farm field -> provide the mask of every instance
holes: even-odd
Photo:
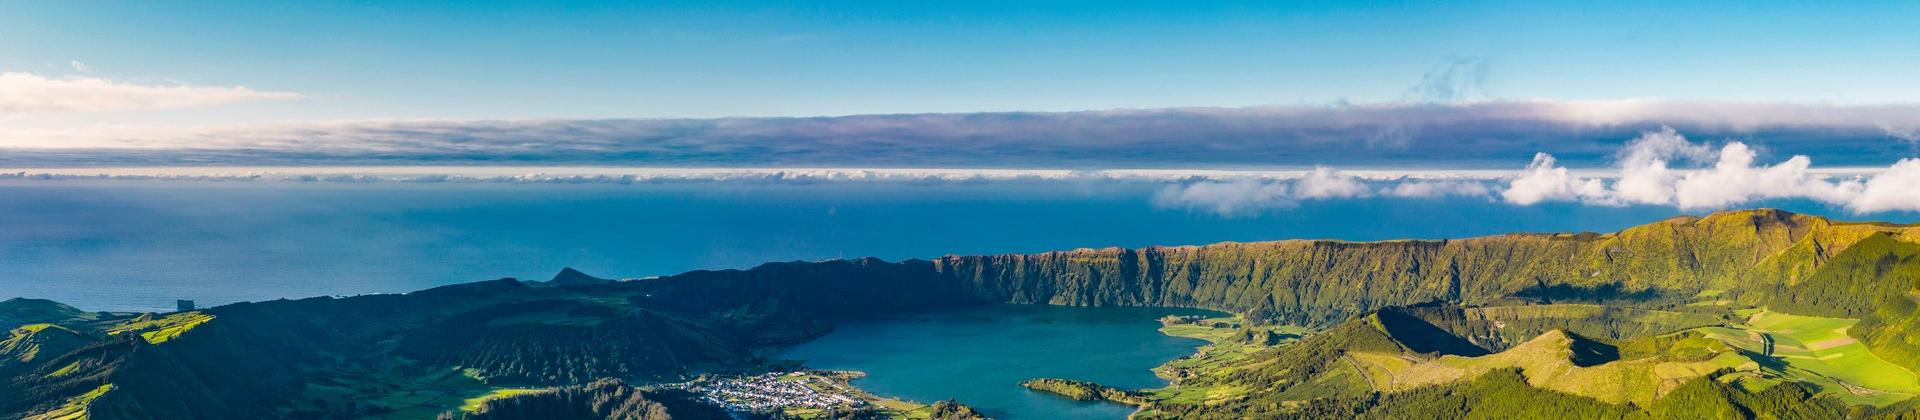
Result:
[[[1864,344],[1846,333],[1859,320],[1805,316],[1768,311],[1759,311],[1751,315],[1743,328],[1702,328],[1710,336],[1749,351],[1778,358],[1785,366],[1779,369],[1783,375],[1823,385],[1823,392],[1847,401],[1882,406],[1920,395],[1920,376],[1905,368],[1887,361],[1871,353]]]

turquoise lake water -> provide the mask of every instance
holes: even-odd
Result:
[[[1134,408],[1114,403],[1074,401],[1020,387],[1020,380],[1043,377],[1083,380],[1129,389],[1152,388],[1166,385],[1149,370],[1172,359],[1193,353],[1203,341],[1160,334],[1157,318],[1171,314],[1209,314],[1198,310],[1162,308],[1095,308],[1030,305],[996,305],[839,322],[831,334],[789,349],[776,357],[805,361],[807,368],[864,371],[869,375],[853,383],[877,394],[923,402],[953,398],[998,419],[1124,419]]]

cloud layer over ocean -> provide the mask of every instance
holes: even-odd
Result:
[[[1402,198],[1485,197],[1524,207],[1545,202],[1572,202],[1602,206],[1650,205],[1675,207],[1682,210],[1709,210],[1736,207],[1769,200],[1807,200],[1845,208],[1857,213],[1893,211],[1920,211],[1920,158],[1904,158],[1886,168],[1857,168],[1843,172],[1812,170],[1810,157],[1800,154],[1772,164],[1756,161],[1757,152],[1741,141],[1729,141],[1717,146],[1691,141],[1670,127],[1644,133],[1618,151],[1614,169],[1576,173],[1561,165],[1552,154],[1537,152],[1525,168],[1513,173],[1454,180],[1405,179],[1367,184],[1357,177],[1322,167],[1294,179],[1202,180],[1163,188],[1155,199],[1159,205],[1202,210],[1232,216],[1292,207],[1300,201],[1365,197],[1376,195]]]
[[[800,118],[341,121],[217,126],[98,126],[56,129],[0,126],[0,166],[30,167],[183,165],[528,164],[532,165],[1084,168],[1353,167],[1502,167],[1541,152],[1553,154],[1560,164],[1585,167],[1609,165],[1615,151],[1644,132],[1671,127],[1696,139],[1739,139],[1766,156],[1809,155],[1828,165],[1882,166],[1913,153],[1920,128],[1920,105],[1854,106],[1630,100],[1604,101],[1554,101],[1538,100],[1435,104],[1412,103],[1238,108],[1191,108],[1043,113],[914,114]]]
[[[1650,205],[1695,210],[1735,207],[1768,200],[1809,200],[1859,212],[1920,211],[1920,105],[1855,106],[1659,101],[1540,101],[1237,108],[1195,108],[1044,113],[918,114],[799,118],[441,121],[343,121],[207,127],[94,127],[56,130],[0,128],[0,168],[14,167],[0,178],[112,177],[377,182],[925,182],[1106,181],[1162,183],[1155,204],[1231,216],[1286,210],[1306,200],[1476,198],[1522,206],[1559,201],[1601,206]]]

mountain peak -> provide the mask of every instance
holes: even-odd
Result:
[[[1801,215],[1780,209],[1770,208],[1757,208],[1753,209],[1727,210],[1713,212],[1701,218],[1700,221],[1732,220],[1749,221],[1756,224],[1794,224],[1800,219],[1814,217]]]
[[[570,267],[565,267],[548,282],[549,284],[558,285],[593,284],[612,282],[613,280],[595,277]]]
[[[1598,341],[1562,328],[1553,328],[1515,347],[1515,349],[1527,349],[1520,352],[1541,352],[1547,354],[1563,354],[1574,366],[1589,367],[1619,360],[1619,351],[1617,347]]]
[[[87,316],[86,312],[52,300],[23,298],[17,297],[0,302],[0,330],[22,324],[62,322]]]

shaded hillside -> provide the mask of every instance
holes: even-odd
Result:
[[[1728,320],[1716,312],[1658,310],[1589,304],[1537,304],[1479,307],[1463,307],[1451,305],[1428,305],[1388,309],[1418,317],[1488,350],[1501,351],[1549,331],[1562,330],[1582,336],[1613,340],[1622,340],[1657,335],[1691,328],[1726,324]]]
[[[725,420],[731,418],[721,408],[705,404],[683,391],[666,390],[658,391],[642,391],[616,380],[606,379],[591,382],[585,385],[554,388],[507,397],[488,400],[472,413],[445,413],[439,418],[447,420],[629,420]]]
[[[16,298],[0,301],[0,328],[11,328],[28,324],[40,324],[44,323],[70,325],[100,319],[100,314],[86,312],[58,302],[42,299]]]
[[[159,317],[148,315],[120,321],[107,328],[126,333],[100,337],[61,357],[20,367],[9,381],[31,391],[0,396],[0,413],[38,413],[61,408],[70,398],[110,385],[110,389],[88,400],[86,411],[95,418],[256,418],[281,416],[317,382],[363,383],[368,390],[413,386],[408,378],[457,368],[491,384],[575,385],[604,377],[671,379],[698,372],[758,366],[755,350],[807,340],[828,332],[833,318],[974,302],[924,262],[899,264],[870,260],[772,264],[745,271],[696,272],[642,282],[579,281],[584,274],[561,273],[561,282],[532,285],[509,279],[446,286],[405,294],[243,303]],[[68,365],[76,367],[58,378],[47,373]]]
[[[45,358],[57,357],[87,344],[93,339],[69,328],[53,324],[28,324],[11,329],[5,339],[0,341],[0,373],[5,373],[16,366],[29,365]]]
[[[622,311],[618,308],[570,300],[538,300],[497,305],[458,314],[403,334],[395,354],[431,364],[477,369],[490,381],[544,384],[582,383],[605,377],[644,377],[688,371],[706,365],[750,359],[745,347],[715,336],[698,325],[643,311]]]
[[[752,318],[784,311],[822,317],[848,316],[890,311],[923,309],[932,306],[1006,302],[1000,299],[969,299],[968,288],[939,273],[934,263],[920,260],[888,262],[873,257],[852,260],[770,263],[747,270],[698,271],[644,281],[624,283],[614,287],[635,290],[634,303],[652,308],[686,314],[717,314],[737,318]]]

